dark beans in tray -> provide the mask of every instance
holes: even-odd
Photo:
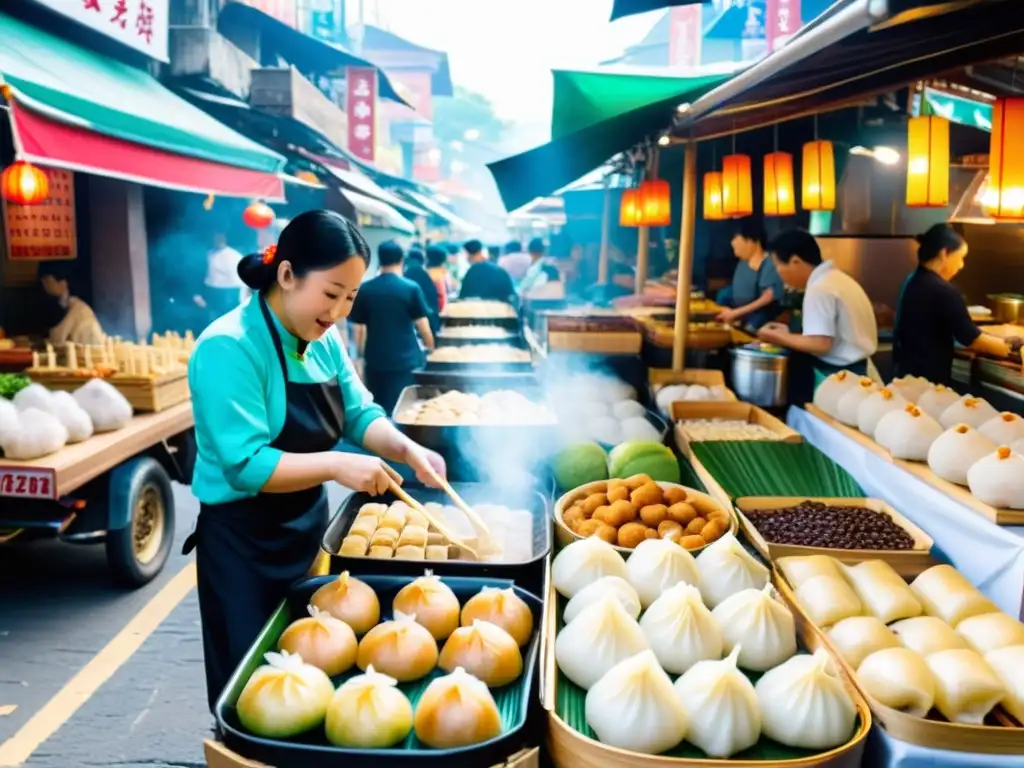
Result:
[[[910,534],[884,513],[861,507],[830,506],[819,502],[806,501],[794,507],[779,509],[747,511],[743,513],[767,542],[771,543],[837,549],[886,550],[909,550],[914,548],[914,541]]]

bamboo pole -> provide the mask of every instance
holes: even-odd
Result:
[[[598,269],[598,284],[605,285],[608,281],[608,266],[610,231],[611,201],[611,174],[604,177],[604,195],[601,228],[601,234]]]
[[[681,226],[677,261],[678,271],[673,350],[673,370],[680,371],[684,369],[686,334],[688,329],[696,214],[697,175],[697,143],[691,140],[686,143],[684,157]]]

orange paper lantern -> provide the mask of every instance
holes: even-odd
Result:
[[[16,161],[5,169],[0,177],[0,190],[4,199],[11,203],[23,205],[33,205],[43,203],[49,196],[49,183],[46,174],[39,168],[25,161]]]
[[[263,229],[270,226],[275,217],[274,211],[262,201],[256,201],[247,206],[243,213],[243,220],[246,225],[255,229]]]
[[[714,221],[726,219],[723,209],[722,173],[718,172],[708,172],[704,174],[703,219]]]
[[[912,117],[908,122],[907,177],[906,206],[917,208],[932,207],[945,207],[949,205],[950,159],[950,124],[947,119],[935,116]]]
[[[723,212],[726,217],[738,218],[753,215],[751,160],[749,155],[735,154],[723,157],[722,174],[722,190]]]
[[[640,196],[640,190],[636,188],[630,188],[623,191],[620,203],[619,222],[621,227],[639,227],[642,223],[642,208]]]
[[[835,172],[834,149],[832,141],[814,141],[804,144],[803,151],[802,205],[804,210],[813,211],[835,210]]]
[[[1009,221],[1024,221],[1024,145],[1020,142],[1024,134],[1024,98],[997,99],[993,108],[990,159],[989,185],[982,202],[984,213],[998,220]]]
[[[793,166],[793,158],[791,154],[784,152],[773,152],[764,157],[764,216],[787,216],[795,214],[795,196]]]
[[[655,179],[642,182],[640,189],[641,215],[643,226],[667,226],[671,224],[671,191],[669,183],[664,180]]]

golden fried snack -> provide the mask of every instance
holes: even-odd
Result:
[[[339,554],[343,556],[349,556],[362,557],[366,555],[368,548],[368,541],[364,536],[350,534],[344,538],[341,545]]]
[[[656,528],[667,519],[668,511],[668,507],[663,504],[655,504],[642,507],[639,512],[640,520],[649,527]]]
[[[563,512],[562,518],[567,527],[574,531],[576,531],[579,524],[587,519],[582,507],[574,506]]]
[[[632,491],[630,495],[630,500],[635,508],[640,508],[650,505],[658,504],[662,504],[662,490],[655,482],[651,481],[640,486]]]
[[[629,499],[630,492],[628,487],[623,484],[609,489],[608,493],[606,495],[609,504],[617,501]]]
[[[586,538],[595,535],[601,527],[607,525],[595,518],[581,520],[573,530],[580,536]]]
[[[588,517],[592,515],[597,508],[608,504],[609,500],[606,494],[602,493],[594,493],[586,497],[580,504]]]
[[[395,558],[399,559],[414,560],[424,560],[426,556],[426,550],[425,546],[403,545],[405,546],[399,546],[395,552]]]
[[[664,502],[666,505],[671,506],[678,503],[687,501],[687,493],[685,489],[681,487],[677,487],[673,486],[663,490]]]
[[[695,508],[700,516],[707,518],[710,512],[720,509],[720,505],[709,497],[693,494],[688,500],[691,505]]]
[[[402,530],[406,524],[406,514],[404,510],[392,506],[380,521],[380,527],[394,529],[396,533]]]
[[[632,491],[649,484],[654,483],[653,479],[645,474],[638,474],[627,478],[623,481],[628,488]]]
[[[703,529],[707,522],[704,518],[696,517],[687,524],[686,529],[687,534],[692,535],[698,535]]]
[[[436,561],[449,560],[449,549],[447,545],[428,545],[425,552],[426,560]]]
[[[371,547],[376,540],[381,540],[391,546],[396,546],[401,532],[391,528],[382,527],[377,529],[371,538]]]
[[[678,542],[684,534],[684,528],[680,523],[670,520],[665,520],[658,525],[658,533],[661,538]]]
[[[447,546],[448,544],[447,540],[444,535],[436,531],[428,531],[427,542],[427,546]]]
[[[632,549],[647,538],[647,532],[649,529],[641,523],[632,522],[624,525],[618,530],[617,542],[619,546]]]
[[[610,544],[616,544],[618,539],[618,530],[611,526],[605,524],[601,524],[593,535]]]
[[[421,512],[410,508],[406,513],[406,527],[412,526],[421,527],[425,529],[429,529],[429,523],[425,515]]]
[[[625,489],[628,493],[631,489],[626,484],[624,480],[618,479],[613,479],[608,481],[605,493],[611,498],[612,494],[618,495],[621,491],[617,489]]]
[[[646,538],[651,539],[655,539],[660,538],[657,529],[648,527],[645,534]]]
[[[371,538],[377,529],[377,521],[375,517],[368,516],[355,521],[349,530],[348,535],[357,535],[367,539]]]
[[[394,552],[393,548],[388,546],[371,546],[369,550],[368,557],[376,559],[391,559]]]
[[[705,546],[707,542],[699,535],[687,535],[679,539],[679,545],[687,549],[697,549]]]
[[[686,502],[678,502],[669,506],[667,510],[667,518],[685,526],[691,521],[698,516],[696,511],[693,506]]]
[[[715,520],[720,520],[728,527],[731,522],[731,517],[728,511],[722,508],[718,508],[707,513],[705,517],[710,521]]]
[[[428,539],[428,532],[426,527],[411,525],[407,525],[402,531],[398,538],[398,547],[408,546],[425,547]]]
[[[715,519],[708,522],[702,529],[700,535],[708,542],[714,541],[721,537],[728,529],[728,525],[719,519]]]

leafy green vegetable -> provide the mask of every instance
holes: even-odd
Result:
[[[0,374],[0,397],[11,399],[20,391],[30,385],[31,381],[28,377],[21,374]]]

